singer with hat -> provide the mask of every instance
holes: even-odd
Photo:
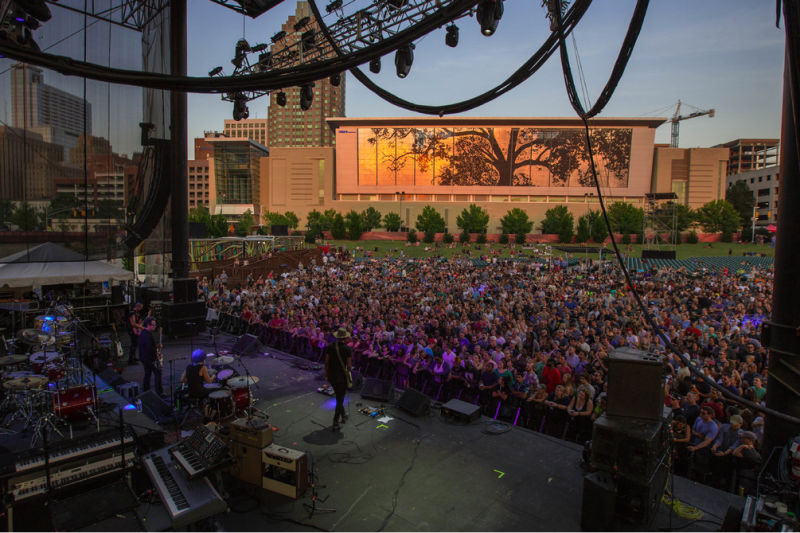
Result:
[[[351,334],[342,326],[333,334],[337,341],[325,347],[325,366],[326,378],[333,388],[335,393],[336,403],[332,430],[337,432],[340,428],[340,420],[342,424],[348,420],[344,407],[344,400],[347,388],[352,385],[351,370],[351,348],[345,343]]]

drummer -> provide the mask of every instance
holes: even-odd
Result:
[[[191,356],[191,362],[186,368],[181,378],[181,382],[188,385],[188,392],[190,397],[199,398],[205,398],[211,390],[204,387],[204,383],[212,383],[213,379],[209,374],[204,362],[207,354],[201,349],[195,349]]]

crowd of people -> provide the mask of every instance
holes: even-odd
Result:
[[[237,329],[258,334],[264,343],[319,361],[340,327],[349,332],[353,366],[364,375],[392,379],[399,387],[414,387],[440,402],[455,398],[479,404],[487,416],[504,418],[537,431],[582,443],[591,438],[592,421],[603,414],[606,405],[608,357],[615,348],[627,346],[662,355],[666,367],[665,406],[673,408],[675,472],[727,488],[732,470],[757,464],[764,423],[763,414],[726,399],[704,380],[698,378],[649,326],[615,262],[584,262],[567,268],[565,262],[492,258],[480,265],[467,257],[410,260],[376,259],[355,262],[346,258],[312,265],[275,277],[253,279],[233,288],[222,279],[200,281],[202,295],[223,320]],[[759,340],[761,322],[771,314],[772,270],[744,267],[739,272],[644,268],[632,273],[636,290],[673,347],[691,360],[694,367],[720,386],[755,403],[763,403],[767,384],[767,352]]]

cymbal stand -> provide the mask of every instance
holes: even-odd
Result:
[[[248,389],[248,402],[249,404],[246,410],[248,419],[251,418],[252,411],[255,411],[268,419],[268,415],[263,411],[254,407],[256,400],[251,387],[254,386],[258,389],[261,389],[256,382],[251,383],[251,375],[248,368],[244,363],[241,354],[237,356],[240,366],[245,370],[245,377]]]
[[[330,496],[327,496],[321,500],[318,496],[317,487],[318,481],[318,477],[316,473],[316,468],[315,461],[312,456],[311,470],[309,475],[311,490],[311,504],[305,503],[302,505],[309,510],[309,519],[313,517],[315,513],[332,513],[338,510],[331,508],[317,507],[317,501],[325,503]]]
[[[47,413],[39,418],[34,425],[33,428],[34,433],[31,439],[31,447],[36,447],[40,439],[43,438],[43,432],[47,432],[47,428],[49,427],[64,439],[64,436],[53,421],[52,418],[59,419],[54,413]]]

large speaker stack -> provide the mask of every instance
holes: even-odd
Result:
[[[670,447],[669,435],[672,412],[664,407],[664,388],[663,365],[659,357],[639,350],[624,347],[614,350],[609,357],[607,410],[594,424],[591,451],[591,465],[594,472],[585,477],[581,525],[583,530],[606,530],[617,527],[619,521],[646,527],[651,523],[658,509],[667,479]],[[613,499],[614,516],[612,520],[608,512],[608,505],[598,506],[594,504],[601,495],[604,503]]]

